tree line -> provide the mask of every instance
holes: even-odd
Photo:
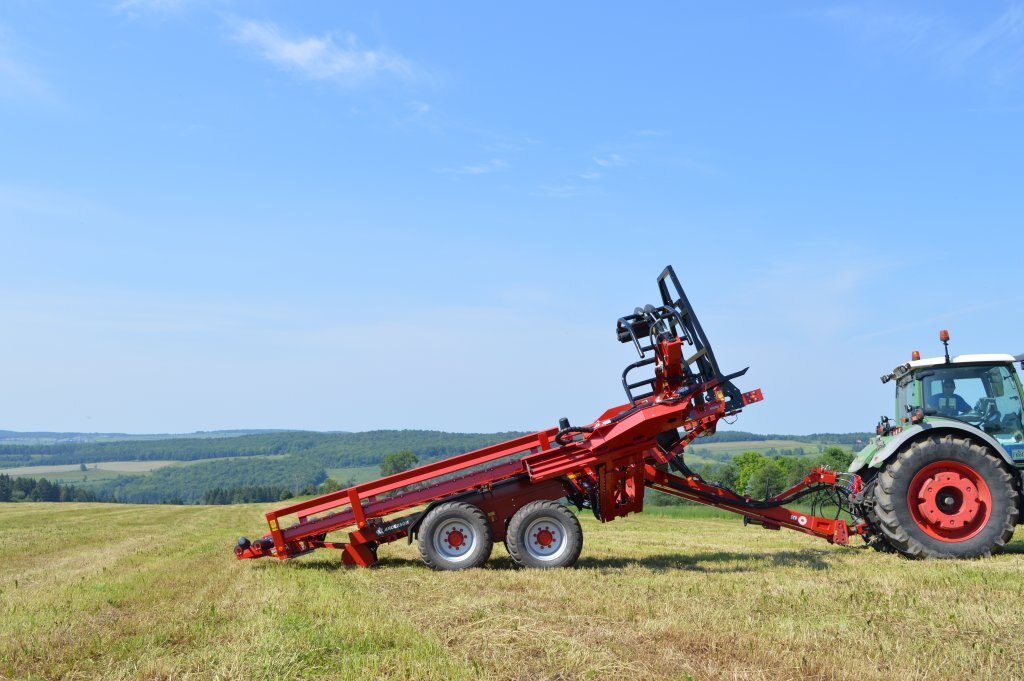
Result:
[[[272,458],[247,458],[206,461],[188,465],[163,467],[144,475],[124,475],[95,483],[97,492],[111,501],[127,503],[162,503],[169,498],[188,504],[200,503],[206,491],[217,488],[232,489],[250,487],[273,486],[290,490],[296,495],[309,486],[317,486],[327,479],[326,471],[319,462],[294,455]]]
[[[324,494],[346,488],[355,484],[351,479],[341,483],[331,478],[327,478],[324,482],[318,485],[309,485],[299,490],[297,494],[287,487],[277,486],[248,486],[228,488],[218,487],[204,492],[201,503],[205,505],[224,505],[246,503],[261,503],[285,501],[297,496],[308,496]]]
[[[4,474],[0,474],[0,502],[34,501],[39,502],[94,502],[102,500],[95,493],[75,486],[51,482],[45,478],[12,477]]]

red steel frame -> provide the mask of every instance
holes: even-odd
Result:
[[[377,560],[377,545],[407,537],[418,514],[387,519],[397,513],[457,496],[481,507],[491,521],[496,542],[504,538],[506,524],[517,509],[533,500],[595,495],[599,502],[597,514],[602,523],[643,509],[644,487],[735,512],[771,530],[785,527],[841,544],[847,543],[849,534],[863,533],[862,525],[849,526],[845,520],[819,517],[782,507],[752,508],[752,500],[697,478],[670,473],[665,465],[699,434],[714,432],[718,420],[730,414],[719,391],[718,399],[698,404],[696,399],[654,397],[639,403],[625,418],[613,419],[632,407],[628,403],[608,410],[590,426],[593,430],[560,447],[554,441],[558,429],[549,429],[266,512],[270,532],[261,539],[235,549],[239,559],[273,556],[282,559],[304,554],[316,548],[340,548],[345,564],[371,567]],[[809,486],[837,484],[836,472],[816,468],[800,484],[766,501],[785,498]],[[666,452],[655,442],[658,435],[675,428],[686,433],[672,451]],[[326,542],[326,534],[350,528],[347,542]],[[743,394],[744,405],[762,400],[760,390]],[[286,527],[283,522],[291,516],[297,520]]]
[[[665,307],[648,307],[618,321],[619,339],[634,342],[643,358],[649,350],[657,356],[627,367],[622,379],[631,402],[610,409],[586,427],[545,430],[266,512],[270,532],[253,543],[241,538],[235,552],[238,559],[266,557],[291,558],[319,548],[339,549],[346,565],[372,566],[377,560],[378,545],[414,535],[421,517],[438,501],[456,499],[476,505],[489,517],[495,541],[504,540],[507,524],[518,509],[535,500],[568,498],[579,507],[589,506],[602,523],[643,509],[645,487],[741,514],[746,520],[770,529],[785,527],[844,545],[851,533],[864,534],[866,526],[794,511],[780,504],[806,490],[833,487],[850,494],[860,493],[860,479],[854,475],[841,482],[836,472],[816,468],[799,484],[770,499],[757,501],[699,479],[681,461],[686,446],[699,436],[714,433],[719,420],[763,399],[760,389],[741,394],[721,372],[671,267],[658,278]],[[654,364],[654,379],[628,385],[626,376],[633,368]],[[327,541],[327,534],[347,530],[347,542]],[[638,399],[630,388],[650,383],[651,391]],[[683,356],[684,342],[700,349],[688,359]],[[650,345],[641,344],[639,335],[650,335]]]

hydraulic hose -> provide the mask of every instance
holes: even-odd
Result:
[[[758,501],[741,498],[735,491],[725,487],[721,488],[738,497],[734,499],[725,499],[696,490],[688,489],[680,489],[669,481],[668,486],[679,491],[706,499],[710,501],[720,502],[724,501],[744,508],[757,509],[764,509],[780,507],[804,497],[832,487],[828,485],[816,485],[797,492],[785,498],[769,501]]]
[[[561,446],[565,446],[570,442],[562,438],[567,435],[578,433],[593,433],[595,428],[578,426],[567,426],[560,429],[555,436],[555,442]]]

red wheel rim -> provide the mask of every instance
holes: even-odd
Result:
[[[989,521],[992,511],[992,498],[988,487],[981,475],[973,468],[960,462],[944,460],[927,465],[915,475],[908,488],[908,506],[915,522],[927,535],[944,542],[960,542],[975,536]]]

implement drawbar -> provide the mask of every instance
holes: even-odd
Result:
[[[587,426],[573,426],[564,418],[558,426],[266,512],[270,532],[256,541],[240,538],[234,552],[239,560],[264,557],[293,558],[323,547],[340,550],[345,565],[370,567],[376,563],[379,545],[404,538],[417,539],[424,562],[435,569],[458,569],[480,565],[489,557],[494,541],[504,541],[514,562],[525,567],[556,567],[574,564],[582,547],[582,530],[575,515],[558,501],[566,499],[579,509],[589,508],[602,523],[643,510],[645,487],[740,514],[747,521],[771,529],[788,528],[826,539],[831,543],[846,544],[850,534],[864,534],[864,522],[815,516],[784,506],[808,495],[823,495],[846,511],[861,498],[861,478],[818,467],[796,486],[769,498],[758,501],[703,479],[688,468],[683,457],[685,447],[698,437],[715,433],[718,421],[763,398],[760,389],[742,393],[733,384],[746,370],[723,376],[706,337],[671,266],[658,277],[661,306],[647,305],[616,321],[619,342],[632,343],[641,358],[624,369],[621,380],[629,402],[609,409]],[[345,541],[328,541],[328,534],[349,530]],[[653,377],[633,379],[633,374],[652,366]]]

